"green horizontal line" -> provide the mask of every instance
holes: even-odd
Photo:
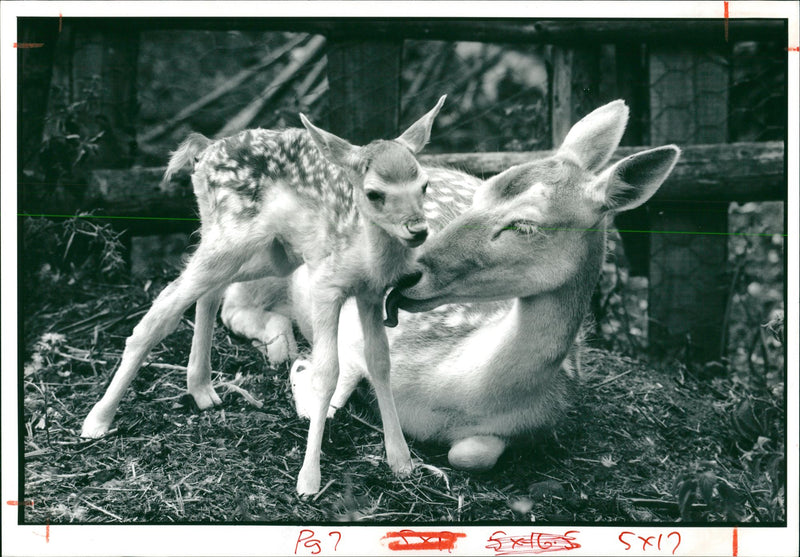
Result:
[[[162,217],[142,216],[124,216],[102,215],[70,215],[48,214],[36,214],[18,213],[17,217],[31,217],[54,218],[84,218],[105,219],[128,220],[140,220],[163,221],[185,221],[200,222],[199,218]]]
[[[200,218],[156,217],[152,217],[93,215],[70,215],[48,214],[36,214],[18,213],[18,217],[66,218],[83,218],[106,219],[129,220],[174,221],[184,221],[199,222]],[[774,233],[753,233],[682,231],[642,230],[616,229],[618,232],[625,233],[658,234],[708,235],[717,236],[742,236],[771,237],[777,235],[788,238],[788,234]],[[592,232],[599,232],[605,229],[596,229],[588,228],[584,229],[574,228],[548,228],[540,227],[539,230],[555,231]],[[486,228],[482,226],[464,226],[464,228]],[[516,229],[515,227],[506,227],[505,229],[511,230]]]
[[[725,232],[678,231],[643,230],[615,229],[621,233],[663,234],[703,235],[724,236],[746,236],[769,237],[777,235],[788,238],[788,234],[774,233],[747,233]],[[553,228],[539,227],[538,230],[551,231],[591,232],[600,232],[606,229],[599,229],[587,228],[583,229],[577,228]],[[486,228],[483,226],[464,226],[464,228]],[[502,228],[505,230],[516,230],[516,226]]]

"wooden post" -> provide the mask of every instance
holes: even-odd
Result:
[[[364,144],[372,140],[394,138],[398,133],[400,98],[400,70],[402,50],[402,40],[384,41],[362,40],[358,41],[332,36],[328,40],[329,129],[354,144]]]
[[[600,72],[601,62],[607,55],[607,47],[570,47],[552,46],[550,52],[550,64],[551,74],[550,85],[551,107],[551,131],[552,147],[557,148],[562,142],[572,125],[595,108],[613,98],[607,98],[610,91],[600,89],[607,83]]]
[[[722,355],[723,321],[726,302],[726,283],[728,204],[724,202],[676,202],[663,201],[651,208],[649,308],[649,336],[653,349],[676,354],[696,363],[717,359]],[[729,71],[724,57],[718,52],[699,53],[695,50],[660,45],[653,46],[649,55],[650,73],[650,141],[652,145],[675,143],[680,146],[695,143],[724,143],[728,140],[727,123]]]
[[[614,67],[616,82],[616,98],[624,99],[628,105],[630,112],[627,126],[621,142],[621,146],[648,145],[649,131],[648,127],[649,117],[648,72],[644,43],[616,45],[614,56]],[[631,276],[648,276],[650,237],[638,231],[648,230],[650,226],[650,208],[647,204],[639,208],[619,214],[615,218],[615,226],[620,230],[620,234]]]
[[[21,18],[18,22],[17,40],[19,44],[34,44],[42,45],[34,48],[18,48],[18,101],[19,105],[18,146],[18,173],[21,177],[26,166],[36,154],[41,144],[43,128],[45,119],[53,65],[53,58],[59,31],[59,23],[57,18]]]
[[[136,154],[136,135],[135,124],[137,112],[136,86],[139,36],[137,31],[131,31],[123,26],[113,25],[107,28],[99,28],[90,22],[82,22],[76,29],[71,80],[72,94],[74,100],[86,100],[87,94],[97,95],[96,104],[97,117],[92,131],[105,132],[99,142],[99,149],[92,165],[97,168],[130,168]]]

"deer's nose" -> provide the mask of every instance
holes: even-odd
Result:
[[[428,228],[427,223],[423,221],[424,222],[419,222],[405,225],[406,231],[412,236],[415,241],[423,241],[427,238],[428,232]]]
[[[422,276],[422,271],[418,270],[402,276],[395,285],[396,289],[400,290],[412,287],[418,283]]]

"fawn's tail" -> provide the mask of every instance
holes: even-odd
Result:
[[[193,165],[196,157],[200,153],[210,145],[212,141],[201,134],[197,133],[192,133],[182,142],[176,150],[171,153],[171,157],[163,179],[164,183],[168,182],[174,173],[186,166]]]

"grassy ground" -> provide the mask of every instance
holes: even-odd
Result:
[[[367,390],[352,400],[328,426],[323,451],[323,492],[311,501],[299,501],[293,489],[304,451],[306,424],[294,415],[286,368],[270,369],[257,351],[218,326],[212,362],[224,406],[198,414],[183,395],[191,329],[188,312],[176,333],[159,346],[126,395],[114,424],[115,432],[101,440],[85,441],[78,437],[83,418],[104,390],[129,333],[161,285],[107,287],[101,296],[92,295],[64,309],[50,304],[25,323],[26,356],[23,383],[24,497],[36,504],[25,508],[25,520],[44,523],[145,522],[272,522],[305,523],[321,521],[454,522],[740,521],[767,522],[784,521],[784,415],[782,386],[758,388],[734,376],[697,377],[678,363],[652,364],[593,349],[586,353],[584,379],[575,392],[575,403],[555,435],[546,435],[508,451],[491,474],[469,474],[450,469],[444,448],[411,442],[412,453],[420,464],[408,480],[395,479],[384,462],[383,443]],[[257,408],[247,395],[264,404]]]

